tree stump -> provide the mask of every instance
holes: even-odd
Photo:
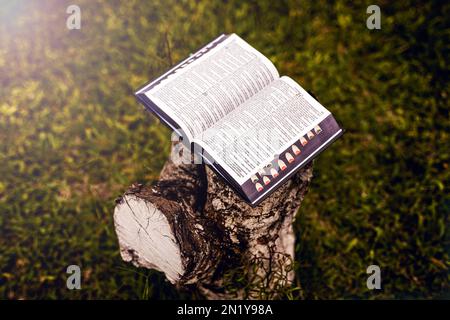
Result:
[[[196,287],[207,299],[271,299],[281,289],[290,285],[294,277],[293,263],[294,259],[295,237],[292,224],[301,202],[307,191],[312,175],[312,164],[307,165],[258,206],[253,208],[244,201],[207,166],[195,164],[178,164],[174,159],[179,156],[180,145],[174,143],[172,147],[172,155],[163,168],[158,182],[153,185],[134,184],[116,202],[114,221],[122,258],[136,266],[154,269],[162,271],[170,282],[180,287]]]

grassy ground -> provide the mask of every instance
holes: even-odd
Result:
[[[426,3],[377,1],[382,13],[382,30],[366,29],[366,8],[372,2],[336,1],[229,1],[222,3],[210,1],[77,1],[82,13],[82,29],[70,32],[66,27],[66,8],[72,1],[50,1],[0,1],[0,298],[164,298],[191,297],[185,293],[178,293],[156,272],[136,269],[121,261],[112,222],[113,200],[133,181],[154,181],[168,153],[170,132],[136,102],[132,94],[135,89],[222,32],[236,32],[271,59],[283,74],[292,76],[334,113],[347,133],[315,161],[315,178],[297,219],[297,274],[302,290],[295,292],[294,298],[449,298],[450,239],[449,234],[449,64],[450,6],[442,2]],[[71,264],[79,264],[83,270],[82,291],[68,291],[65,286],[65,268]],[[381,265],[383,290],[375,292],[366,289],[366,267],[372,264]]]

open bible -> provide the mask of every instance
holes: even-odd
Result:
[[[257,205],[299,169],[303,167],[342,134],[342,130],[337,123],[331,113],[291,78],[280,75],[270,60],[235,34],[223,34],[152,82],[137,91],[136,95],[143,104],[183,139],[183,143],[200,159],[226,180],[231,187],[252,205]]]

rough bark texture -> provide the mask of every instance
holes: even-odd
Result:
[[[293,279],[293,268],[295,237],[292,227],[293,220],[307,189],[312,176],[312,165],[306,166],[257,207],[253,208],[245,202],[209,168],[203,165],[187,164],[175,164],[170,158],[164,166],[158,182],[153,186],[133,185],[117,202],[114,217],[122,258],[138,266],[157,269],[165,273],[170,281],[179,286],[194,286],[207,298],[269,298],[281,288],[287,286]]]

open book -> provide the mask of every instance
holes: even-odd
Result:
[[[257,205],[292,175],[311,160],[342,134],[342,130],[336,122],[331,113],[291,78],[280,75],[275,67],[266,57],[235,34],[223,34],[158,78],[137,91],[136,95],[140,101],[174,131],[183,138],[183,142],[199,157],[222,177],[250,204]]]

